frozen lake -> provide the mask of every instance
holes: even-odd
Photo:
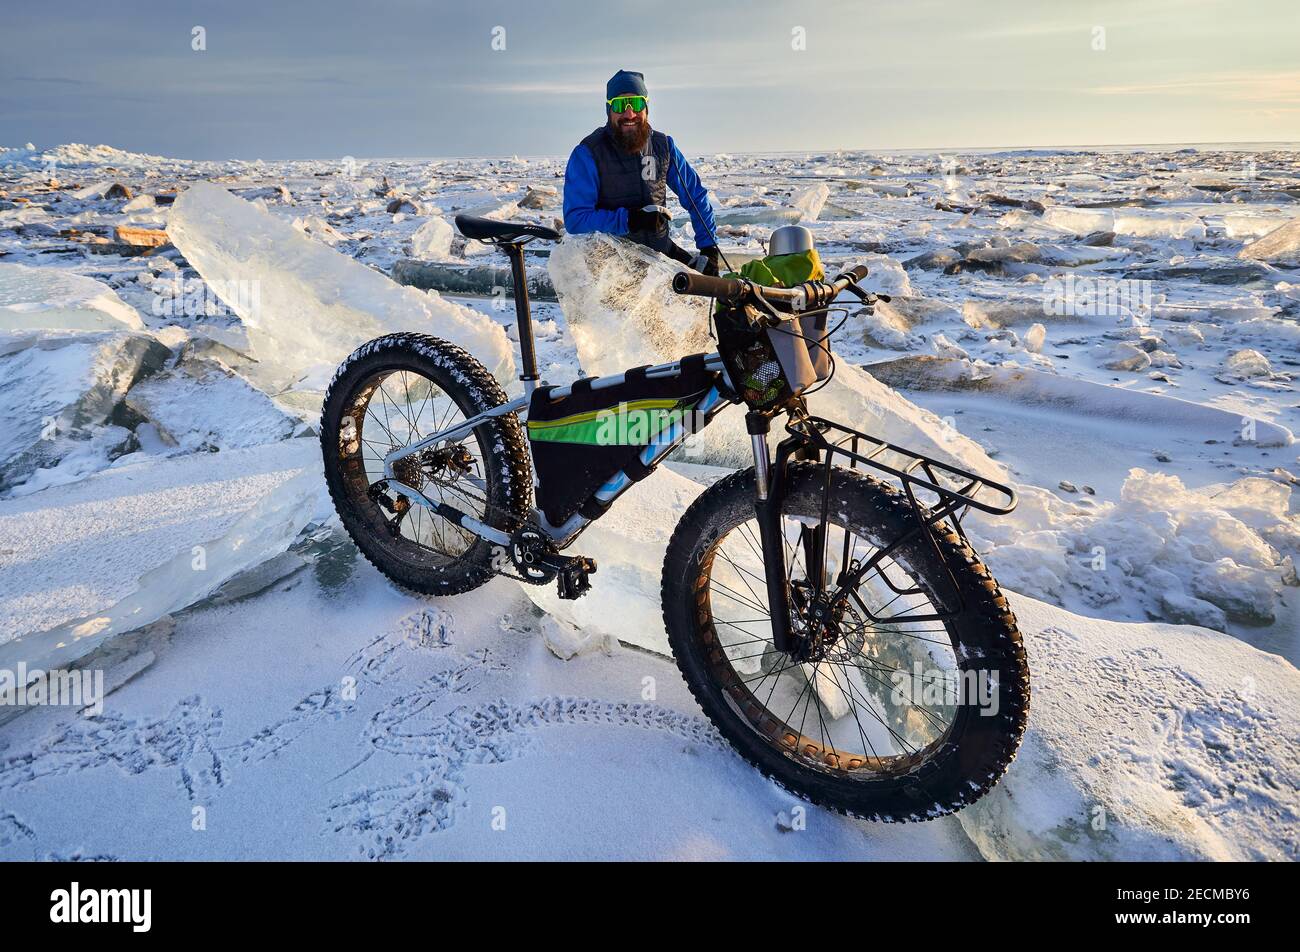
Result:
[[[1013,599],[1036,678],[1029,734],[1005,781],[975,807],[932,823],[880,828],[809,807],[807,828],[790,828],[795,802],[732,755],[696,709],[667,651],[659,616],[658,568],[671,523],[708,480],[744,461],[743,429],[721,420],[681,463],[645,482],[583,538],[604,568],[588,598],[572,603],[501,578],[462,599],[418,600],[392,589],[343,537],[320,485],[314,425],[332,368],[358,344],[391,330],[427,331],[463,343],[511,387],[513,305],[491,248],[459,237],[448,223],[460,211],[555,225],[563,186],[561,158],[193,162],[87,146],[0,150],[0,410],[11,425],[0,441],[0,669],[98,659],[112,688],[99,722],[54,708],[0,721],[0,857],[235,858],[635,857],[656,858],[1296,858],[1300,522],[1296,514],[1300,404],[1300,153],[1295,144],[693,156],[717,207],[721,247],[738,261],[762,255],[772,227],[797,220],[811,228],[828,269],[867,263],[866,287],[893,296],[872,313],[849,305],[834,343],[840,370],[813,410],[1017,483],[1022,506],[1006,520],[971,520],[972,539]],[[682,355],[708,336],[702,310],[682,307],[666,289],[676,265],[572,237],[556,249],[534,244],[527,261],[550,290],[533,302],[540,367],[552,383]],[[445,293],[398,286],[387,276],[413,260]],[[673,204],[678,244],[693,247],[688,216]],[[1096,803],[1113,819],[1108,831],[1089,825]],[[588,639],[578,655],[560,661],[575,632]]]

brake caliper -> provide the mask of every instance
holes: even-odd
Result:
[[[459,443],[425,451],[420,456],[420,462],[427,470],[431,478],[437,480],[448,478],[453,481],[472,472],[476,460],[465,445]]]
[[[845,598],[832,602],[830,594],[824,590],[814,592],[811,583],[806,580],[796,580],[791,583],[792,633],[795,639],[794,655],[796,660],[804,662],[825,660],[828,652],[842,637],[842,623],[846,605]]]

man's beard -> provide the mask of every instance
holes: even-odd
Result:
[[[619,120],[610,119],[610,123],[615,140],[621,149],[630,154],[642,152],[652,132],[647,116],[638,116],[636,126],[631,130],[624,130]]]

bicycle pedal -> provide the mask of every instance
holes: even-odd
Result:
[[[596,573],[597,567],[594,560],[586,557],[577,556],[565,558],[565,563],[559,570],[557,577],[559,598],[564,599],[577,599],[591,589],[589,576]]]

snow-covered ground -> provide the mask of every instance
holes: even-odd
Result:
[[[0,858],[91,857],[1296,858],[1300,784],[1295,431],[1300,424],[1300,154],[1291,150],[704,156],[696,164],[717,201],[723,248],[735,258],[757,255],[772,226],[800,219],[814,230],[827,266],[867,262],[870,287],[894,296],[872,316],[852,307],[836,340],[840,370],[813,408],[886,438],[1015,481],[1023,501],[1012,517],[969,524],[1021,620],[1035,682],[1030,727],[1018,760],[988,798],[953,818],[907,827],[870,826],[798,804],[747,768],[702,721],[666,651],[658,605],[658,567],[673,518],[721,471],[744,462],[744,432],[725,416],[584,535],[581,549],[602,563],[592,593],[576,603],[502,579],[460,599],[420,601],[391,589],[342,536],[323,496],[313,426],[330,368],[358,343],[389,330],[423,330],[460,341],[509,382],[513,308],[490,249],[448,233],[456,212],[555,223],[561,159],[199,163],[75,145],[0,151],[0,411],[0,669],[78,662],[103,669],[111,692],[96,720],[56,707],[0,719]],[[667,293],[673,267],[598,237],[533,249],[529,265],[565,302],[534,301],[540,365],[554,382],[707,349],[703,313]],[[417,291],[384,277],[403,258],[432,262],[475,295]]]

